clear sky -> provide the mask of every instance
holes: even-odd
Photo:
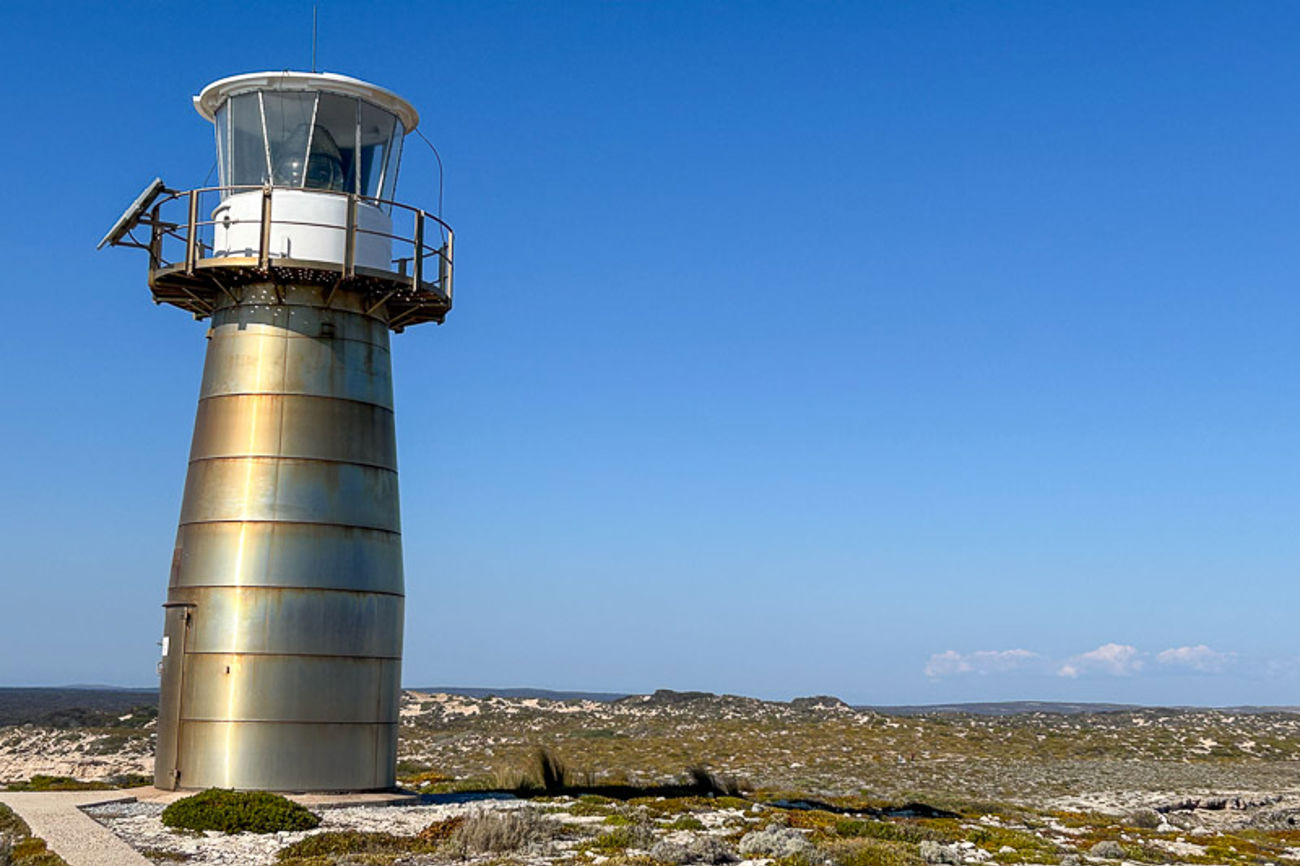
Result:
[[[319,66],[383,84],[412,100],[447,163],[446,217],[457,229],[457,306],[445,325],[414,328],[393,341],[408,591],[405,683],[617,690],[702,689],[780,698],[821,692],[870,703],[1029,698],[1211,704],[1300,703],[1300,448],[1300,61],[1300,7],[1292,3],[701,3],[360,3],[320,2]],[[219,76],[309,65],[311,3],[9,3],[0,9],[1,153],[10,192],[0,213],[8,321],[0,341],[5,380],[0,469],[0,684],[156,684],[153,664],[203,355],[204,324],[149,301],[143,254],[93,245],[152,176],[180,189],[202,185],[213,163],[212,130],[190,107],[190,96]],[[431,208],[436,198],[432,157],[410,139],[398,198]]]

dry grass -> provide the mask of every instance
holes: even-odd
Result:
[[[450,851],[461,855],[490,853],[495,854],[513,853],[544,844],[560,835],[561,826],[535,809],[526,807],[507,811],[475,812],[465,817],[463,821],[450,835],[445,847]]]

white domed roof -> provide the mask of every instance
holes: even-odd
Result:
[[[351,77],[332,73],[311,73],[284,71],[249,73],[228,77],[209,84],[193,99],[195,108],[205,119],[212,121],[218,107],[229,97],[242,93],[265,90],[327,92],[364,99],[396,115],[407,133],[415,129],[419,121],[419,114],[410,103],[388,90]]]

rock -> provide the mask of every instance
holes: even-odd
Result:
[[[1082,866],[1082,861],[1080,857],[1073,854],[1063,856],[1060,862],[1060,866]]]
[[[1179,828],[1167,822],[1162,822],[1155,828],[1157,833],[1174,833],[1179,831]]]
[[[650,857],[656,861],[673,866],[681,866],[688,863],[717,864],[734,862],[738,859],[736,855],[726,844],[716,837],[704,835],[693,839],[689,845],[662,839],[649,850]]]
[[[963,853],[959,845],[946,845],[930,840],[920,842],[920,856],[926,863],[935,864],[949,864],[949,866],[960,866],[964,861]]]
[[[1126,856],[1124,850],[1117,842],[1110,840],[1106,840],[1097,843],[1088,850],[1091,856],[1107,859],[1122,859]]]
[[[778,859],[800,856],[811,859],[816,855],[815,846],[801,833],[796,830],[774,826],[770,826],[765,829],[748,833],[740,840],[739,851],[743,857],[768,856]]]
[[[719,838],[707,835],[702,835],[693,840],[689,847],[691,862],[710,864],[718,864],[734,862],[739,859],[734,851]]]
[[[1008,845],[1004,845],[999,848],[999,853],[1015,853],[1017,849]]]
[[[649,856],[655,861],[673,866],[680,866],[690,861],[690,853],[686,845],[661,839],[650,849]]]
[[[1125,823],[1129,826],[1138,828],[1151,829],[1155,828],[1165,822],[1160,813],[1153,809],[1147,808],[1140,808],[1132,811],[1126,816]]]

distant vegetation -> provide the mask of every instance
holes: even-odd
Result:
[[[156,690],[128,690],[88,688],[0,688],[0,726],[31,724],[48,727],[63,728],[120,726],[119,717],[129,714],[140,719],[141,726],[157,715],[158,694]]]
[[[101,781],[80,780],[65,776],[55,776],[38,774],[25,781],[11,782],[3,790],[19,792],[46,791],[88,791],[136,787],[153,784],[153,776],[130,774],[117,776]]]

